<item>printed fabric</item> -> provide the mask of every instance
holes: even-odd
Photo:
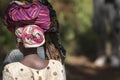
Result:
[[[17,62],[11,63],[5,66],[3,73],[3,80],[66,80],[65,75],[65,70],[62,64],[61,63],[61,62],[54,60],[49,60],[49,63],[44,69],[38,70],[28,67],[24,65],[19,62]]]
[[[39,26],[35,25],[26,25],[28,26],[20,27],[19,27],[15,29],[15,34],[17,38],[18,43],[19,42],[22,42],[25,48],[36,47],[38,47],[44,44],[45,40],[44,36],[43,31]]]
[[[49,11],[47,7],[48,6],[43,5],[40,3],[34,2],[36,3],[31,3],[23,5],[22,2],[20,5],[20,1],[18,4],[18,2],[14,2],[9,5],[11,6],[8,6],[8,10],[7,8],[5,16],[4,21],[6,25],[10,31],[14,32],[16,26],[17,27],[22,27],[26,25],[35,24],[33,25],[38,25],[45,31],[49,29],[50,25],[50,20]]]

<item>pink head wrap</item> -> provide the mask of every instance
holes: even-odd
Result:
[[[37,3],[37,2],[24,5],[22,5],[22,3],[14,1],[14,2],[10,4],[10,5],[6,11],[6,14],[4,16],[4,22],[8,29],[9,30],[12,32],[14,32],[16,27],[19,27],[17,26],[21,27],[25,25],[35,24],[36,25],[40,25],[38,26],[44,30],[44,32],[48,30],[50,27],[50,20],[49,9],[47,8],[48,7],[40,3]]]
[[[20,27],[16,28],[15,30],[15,34],[17,38],[18,43],[19,42],[22,42],[25,47],[25,48],[38,47],[44,44],[45,40],[43,31],[39,26],[35,25],[26,25],[28,26]]]

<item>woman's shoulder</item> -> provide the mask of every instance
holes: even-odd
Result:
[[[60,61],[52,59],[50,59],[49,62],[53,64],[55,63],[63,65],[62,64]]]
[[[51,60],[53,59],[49,60],[49,62],[48,66],[54,68],[52,69],[56,68],[60,68],[63,69],[63,66],[61,62],[57,60]]]
[[[3,80],[13,80],[13,79],[16,80],[17,77],[19,80],[29,80],[33,79],[29,76],[33,76],[31,69],[23,65],[19,62],[15,62],[8,64],[4,67],[3,74]],[[11,77],[12,79],[10,79]]]
[[[10,74],[14,74],[14,71],[16,71],[16,67],[18,69],[17,65],[18,67],[19,65],[19,63],[17,62],[14,62],[10,63],[4,66],[3,74],[9,73]]]
[[[6,67],[3,68],[10,68],[20,64],[19,62],[14,62],[10,63],[4,66]]]
[[[20,71],[22,69],[28,69],[28,68],[19,62],[14,62],[10,63],[6,65],[5,64],[4,71],[6,70],[9,70],[9,72]]]
[[[31,74],[30,68],[26,66],[25,66],[19,62],[12,62],[14,63],[10,63],[5,66],[3,72],[8,72],[14,75],[17,75],[22,73],[27,74],[25,73],[30,73]]]

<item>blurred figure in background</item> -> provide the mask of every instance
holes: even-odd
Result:
[[[98,36],[99,43],[98,52],[98,57],[95,61],[95,65],[99,67],[103,67],[106,63],[107,59],[110,59],[111,66],[114,67],[119,67],[120,65],[119,49],[119,36],[120,24],[119,26],[120,22],[120,13],[119,15],[120,7],[120,0],[94,0],[94,10],[93,25],[94,29]],[[106,45],[107,39],[110,39],[111,47],[111,54],[109,57],[106,53]]]

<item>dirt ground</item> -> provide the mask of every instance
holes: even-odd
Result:
[[[93,62],[89,62],[91,61],[86,58],[87,57],[82,56],[80,57],[68,57],[66,61],[66,68],[67,80],[120,80],[120,68],[114,68],[112,67],[108,64],[107,64],[103,67],[98,67],[93,64]]]

